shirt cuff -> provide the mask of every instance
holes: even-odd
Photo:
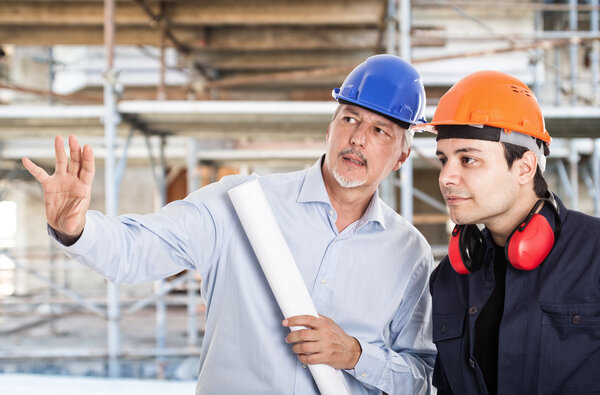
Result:
[[[362,349],[361,355],[354,369],[349,369],[345,371],[363,383],[373,387],[377,387],[377,385],[380,380],[385,364],[385,356],[383,351],[377,347],[367,342],[357,339],[359,342]]]
[[[78,240],[74,244],[67,246],[61,243],[57,235],[55,230],[51,226],[47,224],[47,231],[50,236],[56,243],[60,248],[71,256],[78,256],[84,254],[92,245],[95,241],[96,227],[94,221],[90,220],[90,216],[86,214],[86,223],[82,233]]]

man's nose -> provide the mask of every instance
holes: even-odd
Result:
[[[350,143],[354,146],[359,146],[364,147],[366,143],[367,140],[368,126],[367,126],[363,124],[359,124],[352,133],[350,140]]]
[[[448,160],[443,166],[440,172],[439,177],[439,183],[441,186],[452,185],[457,185],[460,179],[458,170],[457,165]]]

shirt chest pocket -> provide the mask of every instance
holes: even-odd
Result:
[[[438,314],[433,316],[433,341],[436,343],[451,340],[462,336],[464,328],[465,315],[464,311],[459,313],[449,314]]]
[[[547,304],[541,303],[542,312],[540,360],[540,378],[539,383],[542,394],[583,394],[600,393],[600,304]]]
[[[466,316],[465,312],[445,314],[433,314],[433,340],[438,350],[438,357],[440,359],[447,377],[451,384],[455,392],[459,392],[458,389],[462,387],[462,381],[458,379],[463,376],[463,368],[465,363],[464,358],[467,354],[465,350],[464,333],[464,328]]]

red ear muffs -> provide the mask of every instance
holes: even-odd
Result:
[[[524,221],[510,233],[505,246],[505,255],[507,260],[514,267],[521,270],[532,270],[538,267],[548,255],[552,249],[556,240],[560,233],[561,222],[559,214],[554,202],[547,199],[540,199],[536,203]],[[555,215],[555,230],[553,230],[547,219],[542,215],[536,213],[539,206],[546,201],[549,202],[549,206],[552,208]]]
[[[505,255],[508,262],[514,267],[521,270],[532,270],[538,267],[551,251],[555,242],[559,237],[561,226],[561,222],[558,208],[554,200],[545,198],[538,200],[522,223],[510,233],[505,246]],[[455,225],[449,245],[449,260],[454,270],[462,275],[479,270],[482,265],[486,249],[485,239],[478,227],[474,225]],[[555,216],[555,225],[554,229],[543,215],[535,213],[543,202],[548,202]]]
[[[486,244],[483,235],[477,226],[473,225],[455,225],[449,245],[449,259],[454,270],[461,274],[466,274],[478,270],[482,264],[486,248]]]

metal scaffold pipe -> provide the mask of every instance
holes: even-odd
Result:
[[[196,346],[197,342],[197,299],[196,295],[197,285],[194,276],[194,271],[190,270],[187,274],[186,287],[187,285],[187,324],[188,346]],[[198,189],[199,185],[196,169],[198,150],[198,140],[192,137],[189,142],[187,161],[187,193],[189,194]]]
[[[600,40],[596,40],[592,43],[591,62],[592,88],[592,105],[596,106],[600,105],[600,66],[599,68],[600,60]],[[600,0],[589,0],[592,7],[590,18],[590,32],[597,35],[600,31],[600,24],[599,20],[600,8]]]
[[[571,185],[572,190],[571,201],[571,207],[574,211],[579,209],[579,192],[578,188],[579,184],[579,174],[578,167],[580,159],[580,156],[577,149],[577,139],[571,139],[569,143],[569,156],[568,160],[570,169],[569,174]]]
[[[115,160],[114,151],[116,135],[116,126],[119,122],[117,111],[114,85],[115,81],[115,74],[113,68],[114,59],[115,27],[115,0],[104,0],[104,36],[106,63],[106,68],[104,82],[104,123],[106,154],[105,161],[105,185],[106,215],[111,216],[117,216],[117,197],[114,172],[115,168]],[[119,355],[120,351],[120,338],[119,323],[120,317],[119,290],[117,285],[109,281],[107,285],[107,311],[108,321],[107,325],[108,359],[108,377],[120,377]]]
[[[401,185],[401,215],[407,220],[412,223],[413,217],[413,161],[411,156],[409,155],[400,169]],[[410,32],[411,26],[411,4],[410,0],[401,0],[401,22],[400,26],[401,38],[401,57],[410,62],[411,60],[411,36]]]
[[[155,182],[157,199],[155,201],[155,212],[167,204],[166,160],[165,153],[166,140],[165,136],[161,136],[158,161],[155,159],[150,141],[150,136],[146,135],[145,140],[153,176]],[[166,348],[166,330],[167,316],[165,296],[165,280],[161,279],[154,282],[154,294],[157,296],[155,300],[155,323],[156,349],[160,352]],[[164,380],[165,360],[162,356],[157,356],[156,360],[157,370],[157,377]]]
[[[534,51],[534,60],[531,64],[533,77],[533,92],[537,97],[541,97],[541,88],[543,77],[544,67],[544,52],[541,46],[537,46]],[[543,27],[543,13],[537,10],[534,15],[534,27],[536,39],[536,43],[538,43],[542,33]]]
[[[386,52],[392,54],[397,53],[396,42],[396,38],[398,30],[398,23],[396,5],[396,0],[388,0],[387,17],[387,43]]]
[[[572,41],[569,47],[570,71],[570,104],[573,106],[577,105],[577,81],[578,77],[577,73],[578,67],[578,60],[577,56],[579,47],[578,41]],[[571,7],[569,14],[569,30],[572,32],[577,32],[578,28],[578,19],[577,4],[577,0],[568,0]]]

